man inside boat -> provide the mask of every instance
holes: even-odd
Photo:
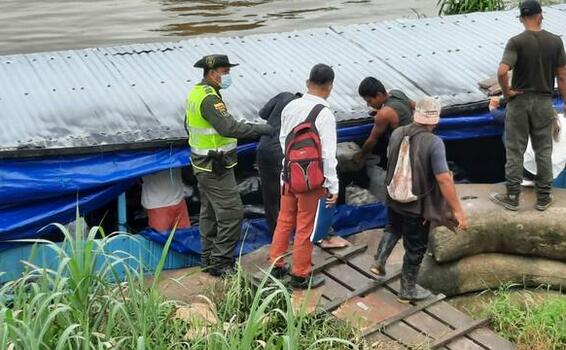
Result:
[[[505,130],[505,145],[507,158],[505,167],[506,179],[506,193],[490,193],[491,200],[509,210],[519,211],[519,199],[523,174],[524,153],[530,137],[536,158],[537,173],[535,177],[535,188],[537,195],[535,210],[544,211],[552,204],[551,190],[553,178],[552,169],[552,131],[554,116],[552,97],[556,78],[558,78],[558,87],[563,99],[566,99],[566,55],[561,37],[542,29],[543,14],[540,3],[534,0],[525,0],[520,5],[520,20],[525,30],[508,41],[497,73],[500,86],[508,102],[506,113]],[[513,69],[512,81],[509,85],[508,72]]]
[[[181,172],[181,168],[173,168],[160,171],[154,174],[145,175],[142,179],[142,186],[141,203],[147,214],[149,227],[163,234],[175,228],[180,229],[188,228],[190,225],[189,213],[185,199]]]
[[[196,177],[201,198],[201,205],[199,221],[202,253],[201,258],[202,269],[214,276],[224,276],[234,272],[234,253],[237,242],[240,238],[243,215],[242,201],[238,192],[234,171],[237,161],[236,147],[238,138],[254,139],[264,135],[269,135],[274,131],[271,126],[264,124],[250,124],[237,121],[228,111],[219,90],[228,88],[232,83],[230,71],[236,64],[231,63],[226,55],[208,55],[196,62],[194,67],[203,69],[203,80],[192,88],[188,96],[186,106],[186,124],[191,155],[191,163]]]
[[[373,77],[367,77],[359,84],[358,93],[372,110],[371,114],[374,118],[374,124],[368,139],[364,142],[361,152],[355,155],[355,160],[361,162],[371,153],[376,151],[380,158],[380,165],[385,168],[387,163],[387,148],[391,133],[398,127],[410,124],[413,120],[413,114],[415,106],[415,102],[408,98],[406,94],[399,90],[393,90],[387,91],[381,81]]]

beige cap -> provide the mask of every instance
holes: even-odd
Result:
[[[416,105],[414,115],[414,122],[424,125],[434,125],[438,124],[440,119],[441,105],[439,98],[429,97],[425,97],[417,102]]]

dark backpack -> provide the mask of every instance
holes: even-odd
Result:
[[[305,121],[294,127],[288,135],[286,139],[284,156],[283,179],[289,190],[295,193],[301,193],[310,191],[321,188],[325,180],[323,168],[322,153],[321,143],[319,134],[315,124],[316,119],[321,111],[325,106],[321,104],[317,104],[311,111]]]

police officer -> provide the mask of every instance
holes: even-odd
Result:
[[[238,192],[233,168],[237,165],[237,138],[256,138],[263,135],[270,135],[273,131],[272,126],[238,122],[229,114],[219,90],[228,88],[232,82],[229,70],[238,64],[231,63],[226,55],[208,55],[195,62],[194,67],[204,69],[203,80],[189,92],[186,107],[186,124],[191,152],[191,161],[198,185],[201,198],[200,223],[200,231],[202,254],[201,261],[202,269],[214,276],[223,276],[234,272],[234,250],[240,235],[243,216],[242,203]]]

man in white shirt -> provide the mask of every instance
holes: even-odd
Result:
[[[149,221],[149,226],[155,230],[164,233],[175,228],[175,224],[178,229],[190,227],[188,211],[184,195],[184,190],[180,167],[173,169],[169,169],[153,174],[142,177],[142,195],[141,202],[147,213]]]
[[[275,266],[272,272],[276,277],[282,277],[288,272],[283,257],[289,246],[289,240],[291,233],[295,230],[292,261],[291,286],[304,289],[318,287],[324,283],[324,278],[318,275],[312,276],[311,265],[313,245],[310,239],[313,229],[319,198],[327,197],[327,205],[335,205],[338,195],[338,179],[336,169],[337,162],[336,155],[336,145],[337,139],[335,118],[326,100],[332,91],[334,78],[334,72],[331,67],[324,64],[317,64],[312,69],[307,84],[308,91],[304,96],[289,103],[282,112],[280,138],[281,147],[284,151],[287,137],[294,127],[305,121],[315,106],[320,104],[324,106],[316,119],[315,124],[320,138],[322,155],[324,178],[323,188],[313,190],[301,193],[292,193],[283,182],[281,205],[270,253],[270,259]]]

